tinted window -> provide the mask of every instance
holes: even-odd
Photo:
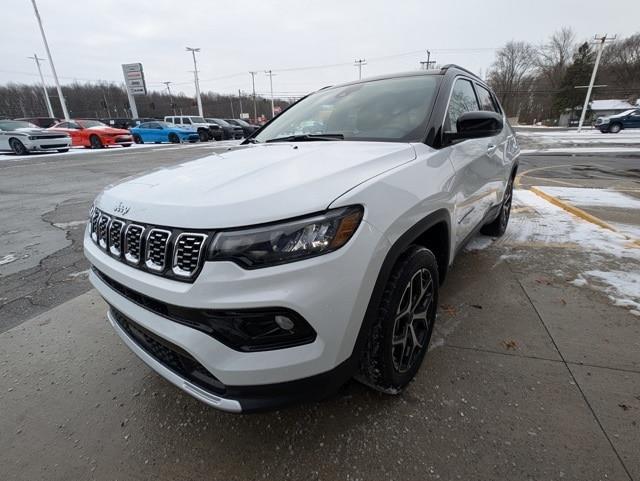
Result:
[[[183,117],[182,119],[182,123],[185,124],[189,124],[189,125],[191,124],[191,120],[187,117]]]
[[[261,132],[255,139],[260,142],[294,135],[317,134],[341,134],[347,140],[392,141],[418,141],[424,138],[427,122],[430,114],[435,93],[441,76],[431,75],[417,75],[404,77],[362,82],[322,90],[307,97],[283,112],[265,128]]]
[[[63,123],[59,123],[56,127],[61,128],[69,128],[69,123],[67,122],[61,122]]]
[[[445,121],[445,131],[450,132],[457,132],[456,123],[461,114],[466,112],[479,110],[478,104],[471,81],[463,79],[457,79],[453,88]]]
[[[497,112],[497,110],[492,97],[489,91],[485,88],[477,84],[476,85],[476,91],[481,110]]]
[[[6,131],[10,131],[23,128],[38,128],[34,124],[24,121],[0,121],[0,130]]]

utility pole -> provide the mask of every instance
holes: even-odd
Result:
[[[430,58],[431,54],[429,50],[427,50],[427,59],[426,61],[422,61],[420,62],[421,68],[421,70],[430,70],[432,64],[435,65],[436,61],[431,61]]]
[[[273,119],[275,116],[274,100],[273,87],[273,83],[272,79],[275,74],[272,73],[272,69],[264,72],[269,76],[270,82],[271,103],[271,118]]]
[[[68,112],[66,104],[59,81],[55,68],[50,50],[48,44],[38,9],[35,0],[31,0],[38,23],[41,34],[50,66],[53,75],[65,120],[70,120],[69,112]]]
[[[255,80],[255,75],[258,73],[255,71],[251,71],[249,72],[252,78],[253,99],[254,121],[255,122],[257,122],[257,106],[256,101]]]
[[[200,48],[196,48],[186,47],[186,50],[191,52],[193,57],[194,69],[194,77],[197,103],[199,116],[204,117],[202,103],[200,93],[197,64],[196,59],[195,53],[200,51]]]
[[[235,118],[234,110],[233,105],[233,99],[231,94],[229,97],[230,102],[231,114],[231,118]]]
[[[581,132],[592,91],[595,81],[599,64],[604,47],[607,41],[614,41],[616,38],[616,36],[610,37],[608,38],[606,33],[603,37],[594,36],[595,43],[599,43],[595,62],[585,100],[582,110],[578,127],[577,132]]]
[[[171,81],[166,81],[161,83],[165,84],[169,96],[170,104],[174,116],[176,115],[175,108],[173,101],[172,94],[170,88]]]
[[[354,66],[358,67],[358,75],[359,81],[362,77],[362,66],[367,64],[366,60],[364,59],[359,59],[354,61]]]
[[[26,57],[35,61],[41,80],[44,94],[44,97],[49,117],[54,117],[53,109],[52,108],[45,82],[40,65],[40,61],[46,59],[39,58],[35,52],[33,57]]]
[[[239,116],[240,118],[243,112],[242,99],[242,94],[241,89],[238,89],[239,101],[239,106],[240,112],[239,111]]]

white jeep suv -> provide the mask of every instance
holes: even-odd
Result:
[[[327,88],[309,95],[267,124],[234,150],[161,170],[107,188],[95,201],[84,241],[85,252],[92,265],[90,280],[110,306],[108,319],[126,344],[145,362],[172,383],[207,404],[231,412],[254,411],[329,395],[352,376],[383,392],[397,393],[411,381],[423,361],[435,321],[439,288],[457,252],[478,229],[496,237],[504,233],[509,217],[519,147],[495,96],[479,78],[458,66],[447,66],[439,70],[385,76]]]

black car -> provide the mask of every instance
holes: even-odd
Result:
[[[244,136],[244,132],[241,126],[233,125],[222,119],[212,118],[206,118],[205,121],[211,124],[219,125],[223,133],[223,140],[242,139]]]
[[[595,125],[602,133],[619,133],[622,129],[640,128],[640,109],[632,109],[615,115],[600,117],[596,120]]]
[[[243,131],[245,137],[248,137],[260,128],[259,126],[253,125],[241,119],[225,119],[228,123],[232,125],[242,127]]]
[[[60,119],[56,118],[48,117],[35,117],[31,118],[20,118],[15,120],[28,122],[42,128],[48,128],[60,122]]]
[[[100,121],[110,127],[122,129],[128,129],[134,125],[132,119],[128,118],[101,118],[99,119],[94,119]]]

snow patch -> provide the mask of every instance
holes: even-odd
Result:
[[[465,251],[474,251],[483,250],[489,247],[493,243],[493,239],[489,237],[483,236],[476,236],[468,242],[465,247]]]
[[[559,187],[551,186],[536,186],[536,188],[550,195],[578,206],[607,207],[629,209],[640,209],[640,199],[632,197],[621,192],[611,190],[592,188]]]
[[[513,204],[514,212],[522,211],[521,215],[513,215],[502,242],[508,244],[550,244],[572,245],[592,253],[601,253],[610,255],[620,258],[640,260],[640,249],[629,246],[629,240],[623,235],[597,226],[573,215],[541,198],[532,192],[518,189],[514,191]]]
[[[603,290],[608,296],[613,305],[628,308],[634,311],[640,312],[640,272],[614,270],[610,271],[591,270],[585,272],[571,283],[577,286],[583,286],[588,284],[594,288]],[[590,278],[592,282],[589,284],[585,278]]]
[[[0,258],[0,265],[3,265],[8,264],[17,260],[17,258],[15,254],[9,254]]]

